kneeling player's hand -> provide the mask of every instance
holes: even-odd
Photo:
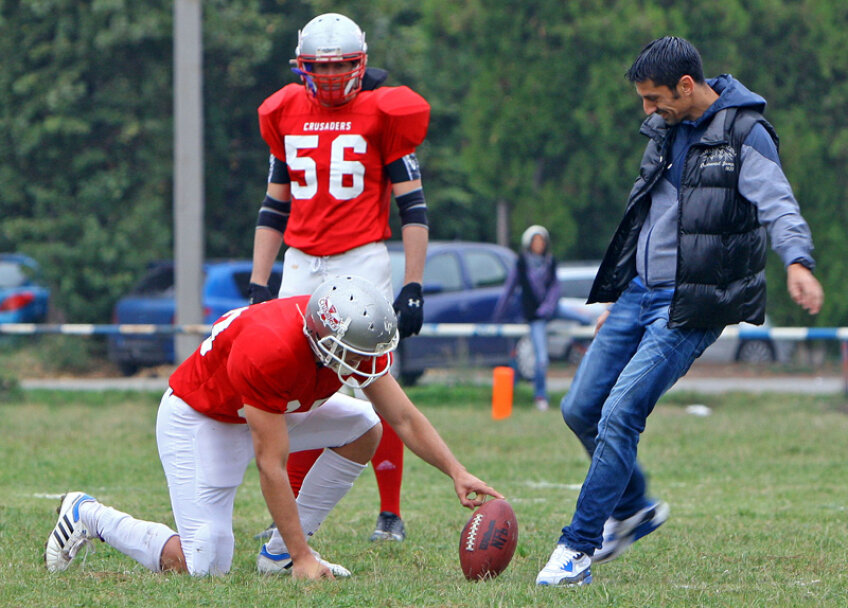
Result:
[[[403,286],[393,305],[395,311],[398,317],[398,327],[400,340],[401,339],[418,334],[423,324],[423,300],[422,287],[420,283],[411,282]]]

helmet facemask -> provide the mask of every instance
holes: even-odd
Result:
[[[367,59],[366,53],[359,53],[357,57],[328,60],[300,55],[297,59],[298,68],[294,70],[300,76],[311,96],[321,105],[327,107],[335,107],[343,105],[352,100],[362,88],[362,80],[365,70]],[[335,74],[320,74],[315,72],[316,64],[330,65],[353,61],[354,66],[351,70]]]

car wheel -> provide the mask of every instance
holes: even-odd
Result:
[[[775,361],[775,354],[773,345],[769,342],[765,340],[745,340],[740,342],[736,356],[737,361],[749,363],[766,363]]]
[[[423,374],[423,371],[408,371],[403,369],[403,356],[404,344],[402,344],[393,352],[393,361],[390,373],[398,382],[404,386],[414,386]]]
[[[408,372],[400,374],[400,382],[403,386],[410,387],[415,385],[424,373],[419,371],[420,372]]]
[[[119,362],[118,365],[119,370],[122,375],[127,377],[135,375],[140,369],[138,365],[134,363],[128,362]]]
[[[515,350],[515,358],[517,371],[520,378],[526,380],[532,380],[535,372],[535,354],[532,342],[529,336],[524,336],[516,343]]]

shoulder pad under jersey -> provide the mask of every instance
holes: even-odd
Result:
[[[387,125],[387,130],[392,134],[395,141],[402,148],[411,148],[404,151],[400,156],[410,152],[422,142],[426,136],[430,115],[430,106],[424,98],[407,87],[382,87],[372,92],[376,97],[376,103],[378,110],[385,118]],[[390,162],[396,158],[386,158]]]
[[[302,94],[303,88],[303,84],[290,83],[266,98],[260,106],[258,112],[260,116],[267,115],[283,107],[296,95]]]

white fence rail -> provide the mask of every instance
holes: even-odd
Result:
[[[49,334],[84,335],[153,335],[186,334],[207,335],[211,329],[211,325],[201,324],[178,325],[136,324],[32,324],[10,323],[0,325],[0,334],[25,335]],[[848,341],[848,327],[787,327],[753,328],[732,326],[726,328],[719,338],[767,339],[792,341],[823,340]],[[504,324],[486,323],[482,324],[458,323],[425,323],[419,335],[431,337],[521,337],[528,334],[528,326],[524,324]],[[589,338],[593,336],[594,328],[590,326],[576,326],[562,329],[573,337]]]
[[[158,335],[181,334],[208,335],[212,326],[204,324],[180,325],[126,324],[0,324],[0,334],[17,335],[59,334],[84,336],[99,335]],[[835,340],[841,342],[841,357],[844,391],[848,396],[848,327],[774,327],[768,328],[731,326],[724,330],[718,340],[734,338],[797,341],[818,340],[831,341]],[[519,338],[529,333],[528,326],[524,324],[495,324],[425,323],[419,335],[429,337],[502,337]],[[565,330],[573,337],[592,338],[594,331],[594,326],[574,326]]]

